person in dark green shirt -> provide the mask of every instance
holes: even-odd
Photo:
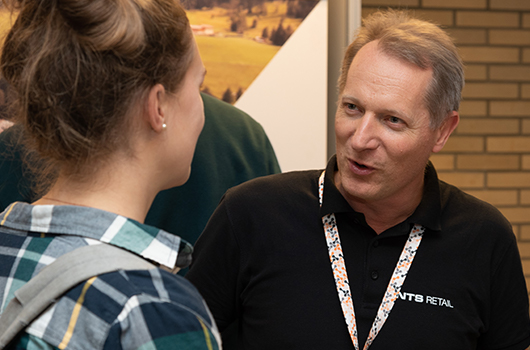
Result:
[[[192,164],[190,178],[184,185],[159,192],[147,215],[145,223],[178,235],[192,244],[196,241],[225,191],[229,188],[253,178],[280,172],[280,167],[271,144],[261,125],[244,112],[229,104],[203,93],[202,95],[205,113],[205,124],[198,141]],[[37,199],[32,187],[31,174],[22,160],[22,154],[17,143],[19,128],[15,126],[0,133],[0,211],[4,210],[9,204],[15,201],[31,202]],[[180,272],[185,275],[186,270]]]

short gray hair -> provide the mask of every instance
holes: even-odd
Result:
[[[424,96],[425,103],[431,118],[431,128],[437,128],[443,123],[447,114],[453,111],[458,111],[464,82],[464,72],[463,63],[457,51],[455,44],[448,34],[435,24],[422,20],[412,18],[405,12],[390,9],[384,12],[379,11],[369,16],[363,20],[363,25],[358,31],[355,39],[347,49],[342,64],[338,85],[341,94],[346,84],[348,71],[355,56],[360,49],[369,42],[377,40],[382,51],[392,56],[409,62],[423,69],[432,68],[433,74],[432,81]]]

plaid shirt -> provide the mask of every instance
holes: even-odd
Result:
[[[94,277],[80,284],[69,291],[30,325],[17,344],[17,349],[185,349],[219,349],[221,343],[218,331],[206,305],[194,287],[184,279],[160,269],[112,272]],[[13,297],[13,293],[39,272],[45,266],[53,262],[57,257],[82,246],[104,242],[126,249],[154,262],[172,269],[189,265],[192,249],[188,243],[169,233],[105,211],[86,207],[41,205],[35,206],[25,203],[17,202],[10,205],[0,216],[0,297],[2,311]]]

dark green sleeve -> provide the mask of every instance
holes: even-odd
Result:
[[[19,201],[30,202],[35,199],[30,178],[28,169],[24,165],[22,158],[22,154],[21,147],[18,142],[20,129],[19,126],[14,126],[0,133],[0,211],[3,211],[11,202]]]

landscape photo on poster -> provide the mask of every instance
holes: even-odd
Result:
[[[207,74],[202,87],[203,91],[232,104],[239,98],[288,39],[292,35],[320,0],[180,0],[186,10],[202,59],[207,70]]]

